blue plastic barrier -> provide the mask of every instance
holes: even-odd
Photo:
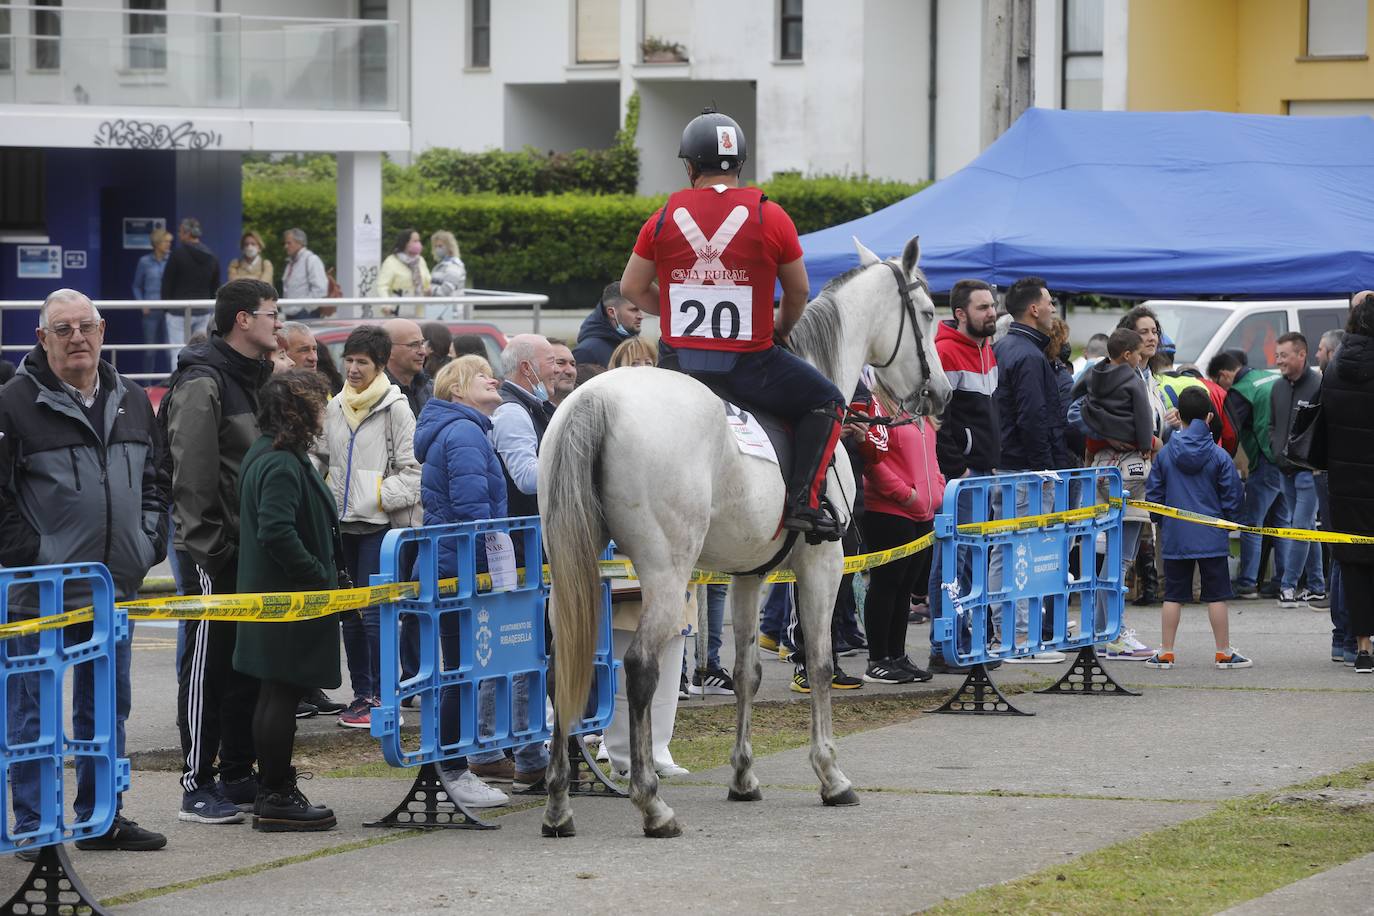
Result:
[[[416,766],[479,752],[516,747],[551,738],[551,727],[544,714],[548,666],[545,638],[545,603],[547,592],[537,559],[542,556],[539,518],[523,517],[389,531],[381,548],[381,570],[372,583],[419,580],[419,596],[380,606],[381,658],[381,706],[372,711],[372,735],[380,740],[386,760],[394,766]],[[500,592],[477,590],[477,552],[485,549],[485,534],[505,531],[521,546],[531,570],[514,590]],[[608,585],[603,589],[605,610],[598,634],[593,690],[585,716],[572,735],[601,730],[613,715],[617,665],[612,658]],[[400,677],[398,641],[402,614],[415,618],[420,637],[419,670],[407,680]],[[440,726],[440,693],[446,688],[459,690],[460,733],[455,741],[442,742]],[[456,591],[444,595],[439,588],[439,552],[454,552],[458,582]],[[403,714],[419,714],[419,740],[402,743],[402,700],[416,697],[419,706]],[[494,692],[494,720],[485,734],[478,730],[478,695],[485,684]],[[515,726],[515,680],[528,678],[529,722],[524,728]],[[440,642],[441,623],[458,638],[459,662],[446,670]]]
[[[1106,503],[1123,495],[1119,470],[1105,467],[958,479],[947,483],[942,512],[935,522],[945,613],[932,624],[946,661],[957,666],[971,666],[1048,651],[1075,651],[1116,639],[1121,628],[1123,604],[1121,546],[1123,511],[1118,503],[1097,517],[1017,531],[978,533],[958,531],[959,525],[1058,512]],[[1078,547],[1080,574],[1072,574],[1069,556]],[[1024,633],[1017,633],[1018,604],[1022,612]],[[999,572],[990,567],[995,553],[1001,561]],[[1071,613],[1079,623],[1075,633],[1068,626]]]
[[[65,592],[75,586],[89,593],[94,615],[92,623],[44,630],[36,634],[0,641],[0,690],[7,712],[17,708],[22,679],[34,679],[39,699],[37,733],[33,740],[23,740],[6,725],[0,743],[0,854],[26,847],[45,847],[107,832],[116,813],[118,796],[129,784],[129,761],[116,755],[116,686],[114,660],[115,642],[128,636],[127,615],[114,607],[114,587],[107,568],[98,564],[74,564],[0,570],[0,624],[63,613]],[[92,735],[72,738],[64,722],[64,687],[69,672],[81,665],[90,666],[93,679]],[[33,829],[17,831],[9,788],[14,768],[23,765],[37,767],[39,824]],[[69,820],[63,776],[65,763],[79,759],[94,768],[94,797],[91,817],[80,821]]]

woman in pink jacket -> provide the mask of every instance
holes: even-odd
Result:
[[[928,420],[920,417],[913,423],[889,428],[888,453],[885,460],[867,467],[864,476],[864,513],[862,524],[868,549],[878,551],[908,543],[933,530],[933,516],[940,510],[945,483],[936,458],[936,430]],[[911,594],[918,584],[928,581],[933,552],[928,549],[872,570],[865,605],[865,627],[869,644],[869,663],[863,679],[868,682],[895,684],[929,680],[932,675],[916,666],[905,653]],[[875,413],[894,417],[894,406],[884,394],[875,390]]]

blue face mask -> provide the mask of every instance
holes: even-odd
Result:
[[[539,380],[537,376],[534,376],[534,386],[532,391],[533,395],[541,401],[545,401],[549,400],[549,393],[544,383]]]
[[[617,320],[615,328],[616,333],[622,337],[626,337],[630,336],[630,332]]]

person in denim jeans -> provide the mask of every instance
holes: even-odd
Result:
[[[39,312],[38,345],[27,356],[0,396],[0,523],[0,564],[10,568],[64,563],[105,562],[113,581],[116,601],[133,599],[150,567],[166,552],[169,478],[161,463],[165,442],[143,388],[121,377],[99,355],[106,325],[89,299],[78,291],[63,289],[50,294]],[[7,739],[12,743],[37,740],[42,704],[52,702],[38,673],[13,676],[7,712]],[[9,770],[14,826],[17,834],[37,830],[45,812],[40,811],[40,763],[15,763]],[[77,840],[78,849],[149,850],[165,847],[167,839],[117,814],[106,833]],[[94,665],[78,664],[73,670],[71,739],[78,741],[94,737]],[[124,725],[131,707],[129,639],[115,645],[115,753],[124,756]],[[44,642],[74,646],[91,639],[91,623],[5,641],[0,648],[10,659],[38,652]],[[77,757],[76,822],[92,818],[95,802],[95,767],[89,757]],[[38,616],[40,597],[36,589],[20,587],[9,595],[10,619]],[[61,590],[62,610],[74,610],[92,603],[92,587],[78,580]]]
[[[1307,341],[1299,332],[1289,332],[1279,337],[1276,346],[1276,359],[1282,377],[1270,387],[1273,416],[1271,445],[1282,473],[1281,485],[1285,501],[1290,511],[1290,527],[1314,529],[1318,512],[1318,497],[1313,472],[1288,463],[1284,456],[1296,412],[1301,408],[1318,402],[1321,375],[1307,365]],[[1296,540],[1283,540],[1279,546],[1280,588],[1279,607],[1296,607],[1309,597],[1325,598],[1325,589],[1320,544]],[[1305,572],[1307,588],[1302,597],[1297,594],[1297,587]]]

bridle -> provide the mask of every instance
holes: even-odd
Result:
[[[919,329],[914,305],[910,293],[911,287],[901,269],[891,261],[881,262],[891,270],[896,281],[902,305],[901,319],[893,351],[886,362],[872,366],[876,369],[886,368],[894,362],[899,352],[905,326],[909,316],[913,329],[913,336],[923,378],[920,393],[922,399],[929,399],[930,368],[927,355]],[[924,280],[919,280],[917,286],[929,295],[929,289]]]

